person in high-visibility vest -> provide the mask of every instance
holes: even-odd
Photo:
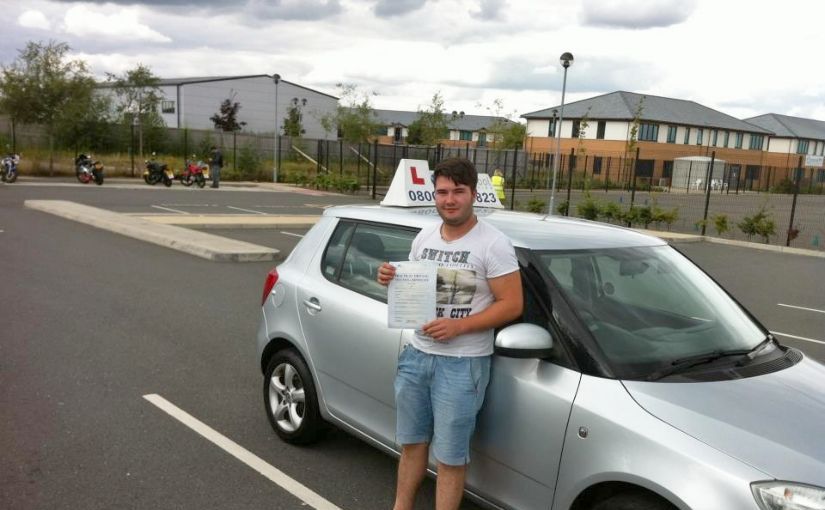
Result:
[[[504,203],[505,199],[505,193],[504,188],[505,184],[505,180],[502,173],[501,169],[496,169],[492,178],[491,179],[493,187],[497,197],[500,202]]]

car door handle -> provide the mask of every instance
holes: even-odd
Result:
[[[322,308],[319,302],[318,302],[317,298],[309,298],[311,299],[304,300],[303,303],[306,307],[310,309],[318,312],[322,310]]]

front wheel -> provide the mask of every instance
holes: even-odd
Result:
[[[271,425],[281,439],[288,443],[297,444],[307,444],[316,440],[323,427],[323,422],[320,415],[318,402],[313,380],[306,363],[294,349],[286,349],[274,354],[266,369],[263,390],[266,411]]]
[[[104,176],[103,176],[102,172],[99,172],[94,175],[94,180],[97,185],[102,185],[104,180]]]
[[[193,182],[191,174],[181,175],[180,180],[181,184],[182,184],[187,187],[192,186]]]
[[[206,181],[203,175],[200,175],[196,176],[196,182],[198,187],[200,188],[204,188]]]
[[[677,510],[674,506],[652,493],[638,492],[624,492],[613,495],[593,505],[590,510]]]
[[[167,187],[171,187],[172,183],[172,179],[167,176],[164,176],[163,179],[163,184]]]
[[[3,173],[3,180],[7,183],[12,183],[16,181],[17,177],[17,172],[15,171],[11,171],[13,172]]]

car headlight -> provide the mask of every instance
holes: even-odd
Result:
[[[825,510],[825,489],[809,485],[779,481],[768,481],[751,483],[751,489],[760,509],[765,510]]]

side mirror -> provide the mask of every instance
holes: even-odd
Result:
[[[495,349],[496,353],[506,357],[519,358],[544,358],[551,355],[553,347],[553,338],[547,330],[534,324],[526,323],[518,323],[506,327],[499,331],[495,339]]]

